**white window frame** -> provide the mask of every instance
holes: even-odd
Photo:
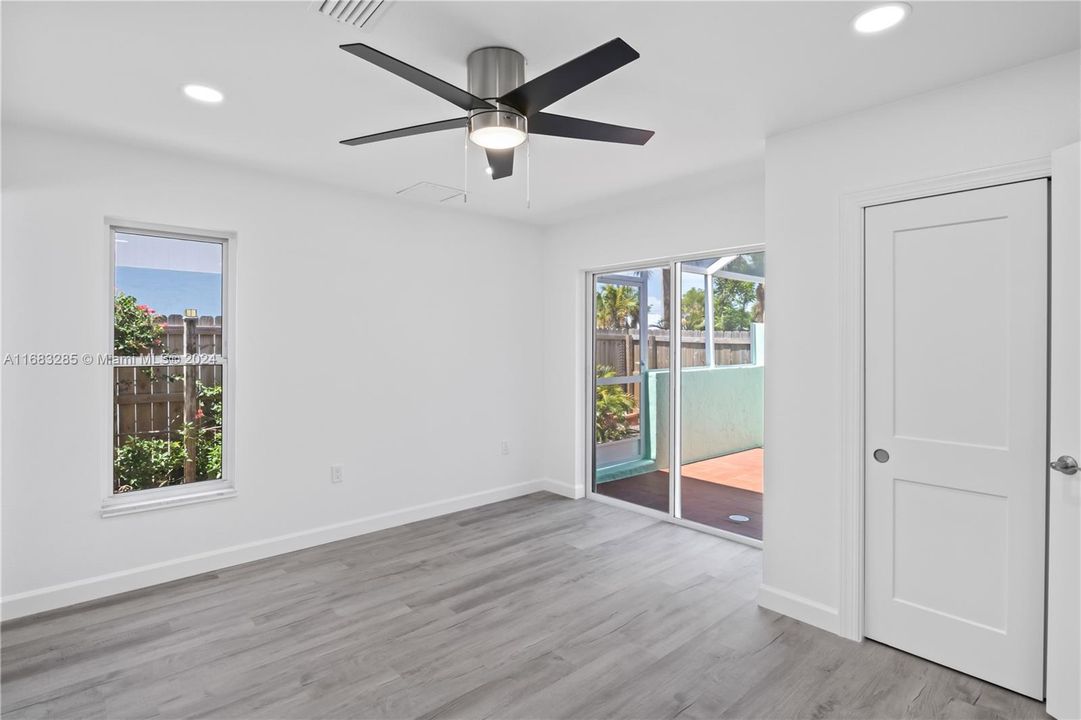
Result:
[[[116,494],[113,490],[113,467],[114,367],[105,362],[100,369],[106,377],[102,383],[104,402],[102,442],[103,454],[101,486],[102,492],[101,517],[110,517],[235,497],[237,493],[235,451],[235,371],[236,363],[233,327],[236,321],[235,300],[236,234],[228,231],[215,231],[111,218],[105,218],[105,237],[107,245],[107,293],[105,305],[103,335],[107,342],[103,356],[114,356],[115,238],[116,233],[138,234],[220,244],[222,248],[222,339],[221,354],[205,364],[220,364],[222,368],[223,392],[222,443],[222,478]],[[160,358],[125,358],[124,363],[151,366],[167,364]]]

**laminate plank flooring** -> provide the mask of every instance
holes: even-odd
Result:
[[[5,718],[995,718],[1047,718],[1040,703],[874,642],[854,643],[757,607],[755,597],[760,578],[759,550],[606,505],[539,493],[3,624],[0,628],[2,712]]]

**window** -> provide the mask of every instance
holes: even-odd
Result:
[[[229,470],[230,415],[228,348],[229,311],[228,276],[229,238],[111,224],[109,234],[112,247],[112,340],[110,357],[112,396],[111,439],[111,488],[102,510],[107,515],[235,495]]]

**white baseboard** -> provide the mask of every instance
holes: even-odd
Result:
[[[582,499],[585,495],[584,488],[570,483],[567,483],[550,478],[542,478],[537,482],[540,482],[542,489],[573,499]]]
[[[43,612],[212,571],[348,538],[491,503],[543,490],[565,494],[546,480],[537,479],[529,481],[409,507],[403,509],[197,554],[117,572],[37,589],[0,598],[0,618],[7,620]]]
[[[837,609],[829,606],[789,592],[763,584],[759,589],[758,600],[759,606],[836,634],[840,634],[839,614]]]

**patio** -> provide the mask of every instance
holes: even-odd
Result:
[[[756,448],[688,464],[682,466],[682,507],[684,519],[761,540],[762,536],[762,484],[763,448]],[[668,513],[668,472],[663,469],[596,485],[597,493]],[[744,522],[732,521],[730,515],[743,515],[750,519]]]

